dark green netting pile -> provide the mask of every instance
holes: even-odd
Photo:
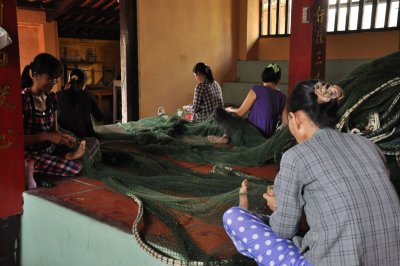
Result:
[[[238,254],[222,228],[222,214],[229,208],[238,204],[238,189],[243,179],[248,178],[251,188],[249,195],[252,210],[261,213],[269,213],[261,196],[269,183],[261,179],[249,176],[222,166],[214,167],[214,173],[206,174],[195,173],[188,169],[184,169],[164,160],[160,160],[151,156],[120,151],[121,148],[109,144],[103,146],[103,163],[96,167],[96,176],[102,181],[115,190],[124,194],[137,201],[140,211],[145,213],[144,219],[140,220],[140,214],[133,228],[134,237],[142,245],[143,249],[161,260],[175,265],[201,263],[213,265],[254,265],[254,262]]]
[[[213,145],[208,142],[207,136],[215,134],[222,135],[224,130],[211,118],[201,123],[192,123],[175,116],[157,116],[136,121],[118,125],[125,130],[121,133],[111,133],[103,135],[104,143],[112,142],[128,143],[134,145],[144,151],[155,155],[164,156],[168,156],[173,158],[192,162],[213,164],[222,163],[234,165],[251,166],[263,165],[266,162],[274,159],[279,159],[285,147],[294,143],[288,130],[282,130],[269,139],[265,139],[256,128],[250,125],[246,120],[233,117],[226,123],[232,124],[232,145]]]
[[[395,155],[399,152],[400,144],[400,140],[399,136],[400,130],[399,126],[400,108],[399,97],[400,99],[400,52],[399,52],[380,58],[367,64],[361,65],[345,78],[337,83],[343,87],[346,98],[339,111],[339,114],[342,118],[337,129],[348,132],[356,128],[363,132],[368,124],[368,119],[373,113],[377,114],[380,126],[376,130],[368,132],[364,132],[365,136],[378,144],[385,154],[390,155]]]
[[[206,135],[223,133],[222,128],[211,118],[203,123],[193,124],[174,116],[163,115],[123,124],[111,125],[112,130],[101,131],[103,160],[96,164],[94,171],[88,171],[88,175],[101,180],[115,190],[133,198],[142,208],[134,226],[134,235],[144,249],[159,258],[172,264],[189,264],[204,263],[212,265],[251,265],[255,263],[238,254],[222,228],[221,221],[223,212],[231,206],[237,205],[238,197],[238,190],[243,179],[249,178],[251,189],[249,193],[252,211],[268,213],[261,196],[268,182],[244,174],[226,167],[233,165],[253,166],[262,165],[268,162],[278,162],[283,152],[295,144],[294,140],[287,129],[278,132],[269,139],[264,139],[258,131],[244,120],[233,118],[227,122],[233,127],[232,138],[232,145],[209,145]],[[400,73],[400,51],[359,67],[337,83],[344,88],[345,96],[339,113],[342,118],[337,130],[359,132],[374,141],[384,152],[391,166],[392,177],[398,182],[399,169],[395,159],[399,157],[400,144],[399,131],[399,109],[400,87],[398,78]],[[186,161],[216,165],[214,173],[202,174],[181,168],[165,160],[165,156]],[[374,130],[367,129],[372,117]]]

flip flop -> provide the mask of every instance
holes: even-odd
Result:
[[[55,184],[47,181],[40,178],[35,178],[36,183],[38,187],[50,188],[55,186]]]

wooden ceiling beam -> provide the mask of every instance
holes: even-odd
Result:
[[[95,1],[94,5],[92,5],[92,8],[97,9],[101,9],[106,6],[109,5],[109,1],[105,0],[101,3],[99,4],[96,3],[100,1]]]
[[[75,8],[71,9],[68,13],[68,15],[83,15],[87,16],[106,17],[119,17],[119,12],[117,9],[116,11],[108,10],[97,9],[85,7],[80,7],[82,8]]]
[[[51,22],[51,21],[55,20],[63,14],[66,13],[72,8],[77,5],[79,5],[81,4],[83,0],[62,0],[64,1],[59,1],[60,5],[59,5],[54,9],[50,11],[46,12],[46,18],[47,22]]]
[[[111,40],[119,40],[120,36],[119,32],[114,32],[94,33],[82,33],[78,32],[74,33],[68,32],[59,32],[59,37],[64,38],[69,38],[88,39],[92,39]]]
[[[114,25],[98,24],[94,23],[96,22],[90,23],[79,22],[65,21],[58,21],[58,25],[61,27],[73,27],[85,30],[91,29],[106,30],[119,30],[119,25]]]
[[[38,1],[33,2],[29,1],[23,1],[17,0],[17,7],[20,8],[36,10],[40,10],[44,11],[51,10],[55,8],[55,6],[53,2],[49,3],[42,3]]]

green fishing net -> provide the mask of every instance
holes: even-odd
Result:
[[[162,115],[134,122],[105,126],[98,131],[101,136],[102,161],[86,174],[104,182],[113,189],[130,197],[139,204],[139,214],[133,227],[133,233],[142,248],[164,262],[175,265],[255,265],[255,262],[239,254],[222,228],[222,214],[229,208],[238,204],[238,190],[243,179],[248,178],[250,185],[250,210],[268,215],[269,211],[261,197],[269,183],[259,178],[247,175],[231,168],[235,165],[244,166],[256,166],[279,162],[283,152],[293,146],[295,142],[288,129],[281,130],[268,139],[263,138],[258,130],[248,124],[246,120],[233,117],[226,122],[232,127],[232,145],[212,145],[207,140],[207,135],[223,135],[223,129],[211,118],[201,123],[194,124],[175,116]],[[341,131],[363,134],[377,144],[387,157],[394,182],[398,184],[398,162],[400,147],[399,129],[400,67],[400,51],[361,66],[337,83],[344,89],[345,97],[339,111],[341,120],[337,127]],[[198,173],[180,167],[169,161],[166,157],[192,162],[215,165],[213,172],[205,174]]]

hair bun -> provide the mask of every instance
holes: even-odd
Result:
[[[275,63],[272,63],[268,65],[267,64],[267,68],[272,68],[275,74],[276,74],[280,71],[280,67]]]

